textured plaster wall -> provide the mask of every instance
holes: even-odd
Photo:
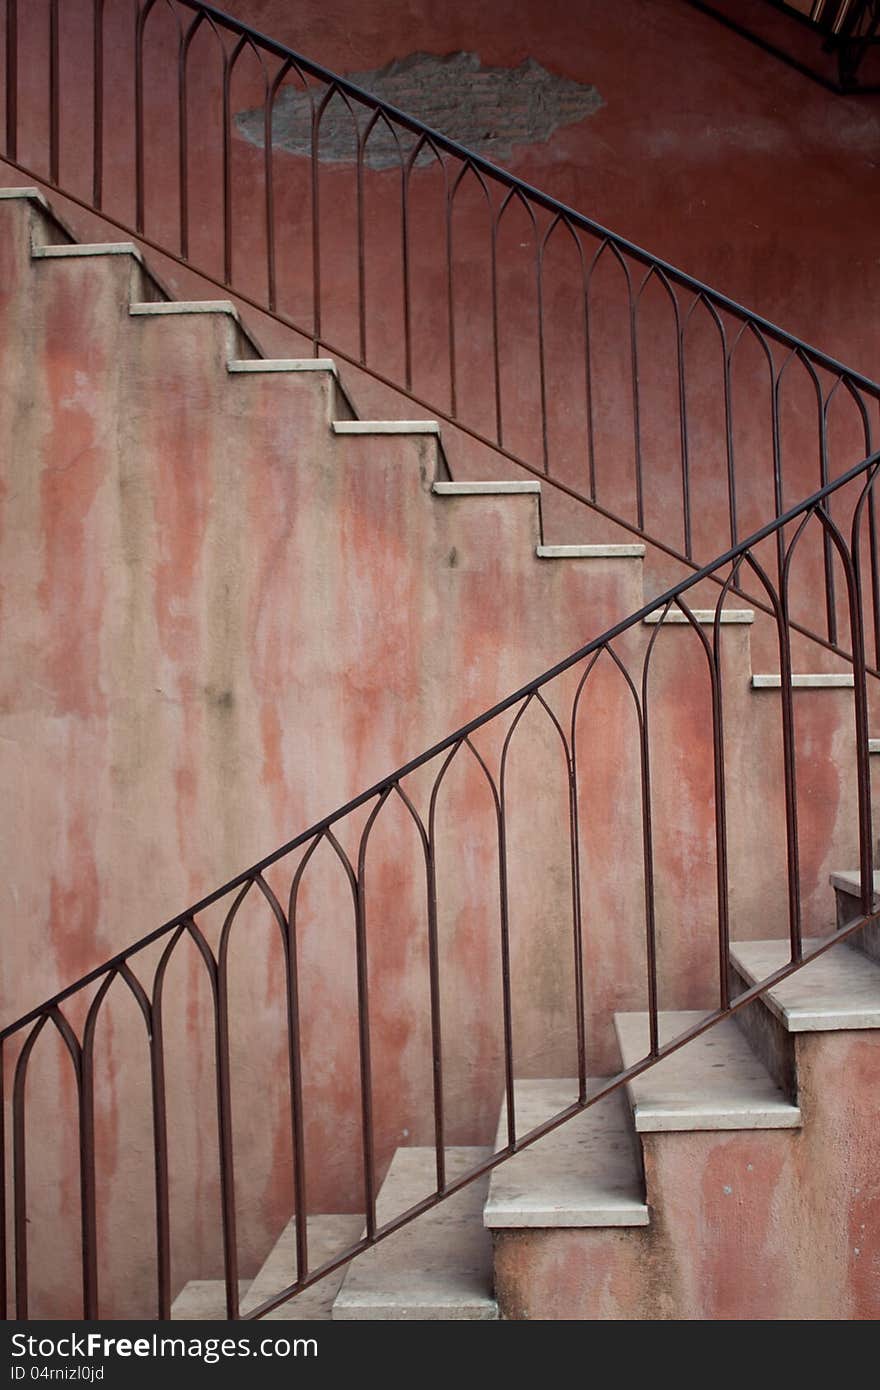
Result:
[[[2,339],[6,641],[3,747],[17,812],[3,854],[9,941],[4,957],[4,1018],[21,1012],[638,605],[636,571],[539,565],[531,501],[438,504],[429,497],[430,446],[398,441],[331,441],[325,424],[329,401],[316,383],[229,380],[221,364],[231,345],[224,321],[129,322],[127,267],[29,265],[19,214],[4,209]],[[477,54],[485,72],[516,74],[585,103],[578,121],[525,114],[519,131],[495,133],[513,170],[870,372],[880,371],[874,317],[880,274],[874,242],[878,129],[875,107],[833,100],[677,3],[506,6],[242,4],[240,16],[343,72],[375,72],[411,54]],[[598,672],[582,740],[590,1066],[609,1068],[610,1011],[640,1005],[644,935],[632,707],[612,673]],[[706,678],[680,679],[690,660],[672,633],[656,664],[657,740],[670,754],[655,778],[663,1003],[685,1007],[709,1003],[714,976],[712,794]],[[450,896],[443,906],[452,1137],[469,1143],[493,1133],[501,1078],[492,804],[477,769],[457,769],[441,844]],[[568,811],[557,737],[531,712],[535,757],[519,767],[521,819],[510,828],[518,1065],[532,1074],[572,1067],[567,864],[556,833]],[[304,938],[313,1205],[359,1205],[353,943],[335,866],[316,856]],[[399,1141],[430,1137],[423,939],[412,933],[422,892],[393,862],[407,824],[395,818],[378,853],[375,1028],[382,1157]],[[241,953],[236,1138],[245,1265],[263,1253],[290,1212],[289,1126],[277,1040],[279,961],[268,937]],[[117,1311],[138,1307],[152,1274],[145,1052],[128,1051],[134,1008],[113,997],[99,1097],[106,1285],[117,1290]],[[746,935],[784,929],[777,696],[750,697],[745,635],[730,634],[736,692],[728,723],[742,800],[731,827],[735,918]],[[206,986],[193,952],[175,965],[175,1279],[220,1273]],[[805,901],[815,923],[826,917],[824,874],[852,853],[853,785],[847,762],[848,697],[831,691],[797,707],[807,772],[803,780]],[[38,1161],[33,1230],[45,1308],[75,1280],[77,1175],[62,1142]],[[34,1058],[34,1148],[41,1105],[70,1144],[65,1057],[48,1037]],[[217,262],[217,210],[206,186],[194,199],[194,258]],[[148,198],[176,223],[167,149],[156,139],[147,162]],[[528,442],[535,375],[524,356],[506,385]],[[567,539],[609,539],[577,513],[548,507],[548,523]],[[131,190],[131,154],[108,125],[108,178]],[[368,290],[379,310],[399,269],[389,240]],[[216,92],[207,92],[192,167],[208,170]],[[401,402],[351,375],[364,411],[407,413]],[[351,280],[351,251],[341,231],[330,252],[343,310]],[[257,152],[243,134],[233,142],[237,193],[247,193]],[[485,362],[475,344],[464,375],[477,406],[485,392]],[[265,320],[259,330],[269,350],[296,353],[302,345]],[[214,297],[216,290],[166,264],[172,290]],[[147,88],[157,132],[171,92],[157,73]],[[618,476],[612,399],[606,412],[609,488]],[[481,819],[464,856],[454,831],[477,807]],[[235,215],[259,243],[256,207],[243,195]],[[43,92],[25,67],[23,109],[39,110]],[[295,289],[309,273],[293,238],[288,273]],[[351,186],[343,161],[329,164],[343,209]],[[483,474],[485,461],[453,442],[465,472]],[[77,230],[103,240],[107,229],[74,210]],[[664,508],[663,436],[657,438],[659,516]],[[235,109],[252,110],[255,93],[244,84]],[[664,573],[649,554],[649,587]],[[382,341],[399,354],[388,317]]]

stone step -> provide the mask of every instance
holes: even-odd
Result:
[[[357,1258],[350,1266],[332,1308],[333,1320],[496,1320],[498,1308],[492,1295],[492,1240],[482,1225],[481,1215],[488,1188],[488,1174],[461,1190]],[[379,1225],[394,1218],[433,1191],[435,1180],[434,1148],[398,1148],[378,1196],[377,1215]],[[488,1157],[492,1150],[481,1147],[458,1147],[446,1149],[447,1175],[452,1180]]]
[[[791,675],[791,688],[806,689],[854,688],[854,675],[845,673],[804,673]],[[751,683],[753,689],[781,689],[782,679],[780,674],[753,674]]]
[[[436,420],[388,420],[384,421],[368,420],[335,421],[332,428],[336,434],[361,435],[440,434],[440,427]]]
[[[455,497],[462,496],[506,495],[533,494],[540,495],[542,485],[536,481],[525,480],[521,481],[447,481],[433,483],[434,495]]]
[[[188,1281],[172,1304],[171,1311],[171,1320],[227,1320],[226,1289],[225,1281],[220,1279]],[[251,1282],[245,1279],[239,1281],[239,1298],[243,1299]]]
[[[649,625],[664,624],[689,624],[690,620],[687,614],[680,609],[673,607],[667,613],[661,608],[645,617],[642,622]],[[751,625],[754,621],[754,611],[749,609],[722,609],[719,622],[724,625]],[[693,609],[690,614],[699,625],[715,625],[716,610]]]
[[[712,1130],[737,1130],[791,1128],[801,1125],[800,1109],[787,1101],[732,1019],[728,1017],[627,1083],[637,1132]],[[649,1051],[649,1017],[647,1013],[616,1013],[615,1027],[625,1070],[643,1059]],[[660,1012],[659,1033],[661,1046],[699,1023],[705,1015],[698,1011]]]
[[[648,1225],[649,1216],[644,1197],[631,1114],[621,1089],[569,1120],[492,1171],[482,1220],[488,1229],[619,1227]],[[568,1107],[578,1095],[576,1079],[518,1080],[515,1084],[515,1103],[518,1131],[523,1134]],[[501,1149],[507,1144],[507,1108],[503,1104],[495,1147]],[[605,1079],[596,1077],[587,1082],[590,1093],[601,1089]]]
[[[539,559],[607,559],[611,558],[644,559],[646,548],[644,544],[620,544],[583,544],[539,545],[535,551]]]
[[[865,956],[840,946],[833,947],[763,994],[765,1004],[790,1033],[880,1028],[880,967]],[[756,984],[786,964],[791,956],[788,940],[737,942],[731,946],[731,960],[748,985]],[[804,939],[804,953],[821,945],[820,939]]]
[[[296,1220],[291,1219],[253,1281],[242,1303],[241,1311],[247,1314],[295,1281],[297,1267],[296,1244]],[[341,1215],[321,1214],[307,1218],[309,1268],[313,1270],[337,1256],[359,1239],[363,1228],[363,1216],[347,1214]],[[347,1272],[347,1266],[342,1266],[265,1316],[263,1320],[329,1320],[334,1299]]]

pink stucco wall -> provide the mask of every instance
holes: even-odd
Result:
[[[128,260],[31,264],[23,207],[2,211],[3,399],[6,669],[3,745],[18,811],[3,871],[6,905],[16,926],[4,954],[4,1020],[16,1016],[639,605],[643,579],[638,562],[539,563],[533,498],[437,500],[428,492],[435,461],[431,441],[333,439],[327,379],[229,377],[224,357],[246,350],[224,318],[130,320]],[[539,146],[514,148],[513,170],[876,376],[876,335],[864,307],[878,292],[870,229],[878,211],[869,173],[878,130],[873,108],[830,99],[677,4],[563,6],[358,6],[239,5],[240,16],[339,70],[370,68],[413,51],[467,49],[502,67],[534,55],[549,69],[599,86],[603,108]],[[662,1003],[685,1008],[709,1003],[714,979],[712,795],[706,686],[684,631],[668,632],[655,667],[655,780]],[[581,740],[590,1067],[612,1067],[610,1012],[644,1000],[638,775],[629,698],[611,674],[598,670]],[[469,764],[449,778],[442,919],[451,1142],[476,1142],[494,1133],[501,1080],[493,811],[481,775]],[[520,1071],[534,1076],[573,1068],[565,771],[556,740],[533,711],[521,763],[512,774],[512,943],[518,982],[513,1002]],[[307,890],[305,1024],[313,1207],[358,1207],[360,1187],[352,941],[336,867],[318,857]],[[374,1058],[382,1161],[398,1142],[429,1139],[429,1057],[420,882],[398,862],[407,823],[392,809],[376,852]],[[244,1266],[255,1263],[290,1214],[288,1127],[278,1034],[279,964],[256,908],[237,969],[236,1137]],[[731,689],[732,878],[736,925],[744,936],[785,930],[778,764],[778,695],[750,695],[748,632],[731,628],[725,639]],[[119,1313],[140,1308],[152,1269],[144,1060],[131,1046],[132,1004],[110,1000],[100,1096],[103,1272]],[[196,959],[180,958],[171,985],[176,1279],[220,1273],[207,996]],[[831,918],[824,878],[854,856],[850,695],[833,691],[799,699],[799,733],[810,770],[802,789],[804,894],[812,924]],[[77,1175],[68,1126],[32,1191],[34,1256],[44,1308],[58,1308],[76,1261]],[[32,1083],[33,1136],[71,1093],[58,1043],[42,1039]],[[556,508],[545,494],[550,539],[619,539],[577,510]],[[408,414],[403,403],[350,372],[361,413]],[[172,291],[205,297],[217,292],[155,257]],[[218,249],[211,205],[202,206],[198,249],[208,262]],[[269,351],[297,353],[291,334],[254,318]],[[462,472],[480,475],[489,464],[449,438]],[[130,180],[130,153],[109,132],[117,177]],[[106,239],[99,222],[66,208],[80,234]],[[669,575],[649,550],[647,589]],[[757,623],[752,648],[772,655],[770,638]],[[158,152],[150,197],[164,197]],[[235,150],[245,189],[251,151]],[[349,274],[343,241],[335,249],[342,279]],[[467,378],[479,402],[478,360]]]

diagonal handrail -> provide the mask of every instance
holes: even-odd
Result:
[[[18,0],[0,0],[6,19],[6,137],[2,157],[21,171],[302,335],[316,355],[331,354],[455,427],[459,434],[528,472],[695,572],[718,551],[719,521],[734,544],[755,522],[743,523],[746,494],[758,486],[772,515],[874,451],[880,415],[878,383],[377,96],[212,5],[193,0],[134,0],[131,75],[107,44],[102,0],[71,0],[93,31],[94,70],[73,96],[63,86],[65,30],[58,23],[58,0],[39,0],[51,19],[44,63],[50,135],[43,163],[23,150],[20,133],[35,138],[20,100]],[[839,636],[837,582],[829,536],[823,538],[824,574],[802,585],[790,620],[826,647],[852,660]],[[210,72],[212,64],[223,107],[222,130],[200,122],[200,138],[217,148],[217,183],[195,165],[190,89],[193,71]],[[263,77],[258,146],[235,140],[236,83],[246,62]],[[62,129],[71,106],[92,135],[92,189],[84,195],[79,169],[66,172]],[[109,173],[106,147],[110,127],[135,155],[135,210],[132,218]],[[880,558],[874,512],[868,529],[871,671],[880,673]],[[151,121],[146,66],[152,62],[177,73],[177,131],[172,108]],[[418,220],[422,173],[444,181],[431,206],[440,241],[417,272],[415,255],[425,232]],[[192,253],[195,177],[201,198],[217,206],[217,252]],[[157,226],[149,195],[156,166],[176,197],[179,227]],[[299,102],[307,134],[290,159],[276,118],[286,97]],[[324,143],[332,112],[351,127],[348,163],[328,165]],[[395,287],[366,236],[368,222],[399,247],[400,285]],[[479,399],[464,400],[461,381],[476,369],[485,375]],[[476,266],[486,295],[464,294],[464,262]],[[384,318],[400,318],[383,330],[369,289],[380,273]],[[519,252],[503,243],[513,218],[526,219]],[[307,285],[288,291],[291,242]],[[707,472],[726,481],[726,506],[705,489]],[[563,298],[551,294],[563,254],[570,255]],[[718,410],[707,445],[704,400],[718,397]],[[376,139],[391,141],[392,165],[374,159]],[[159,13],[174,15],[176,39],[157,30]],[[510,388],[511,372],[521,383],[525,363],[532,395]],[[243,194],[239,166],[247,150],[254,155]],[[628,371],[609,348],[610,333],[628,359]],[[426,374],[423,339],[440,365]],[[824,623],[814,621],[817,591],[824,597]],[[403,339],[405,364],[394,368],[396,340]],[[462,212],[463,200],[472,195],[482,211]],[[654,380],[655,363],[664,363],[668,378]],[[556,404],[563,397],[572,406],[563,419]],[[264,244],[254,251],[254,225]]]
[[[158,1223],[159,1317],[170,1315],[167,1111],[163,1065],[162,989],[167,966],[180,939],[193,940],[212,981],[218,1093],[218,1156],[223,1192],[223,1218],[228,1317],[259,1318],[466,1186],[688,1043],[880,915],[873,889],[872,815],[868,769],[868,716],[860,571],[863,534],[880,462],[879,451],[819,490],[599,636],[223,885],[0,1031],[0,1051],[21,1033],[13,1093],[13,1200],[17,1281],[17,1317],[28,1316],[26,1105],[27,1070],[33,1046],[46,1024],[57,1030],[73,1062],[78,1095],[83,1247],[83,1312],[87,1318],[99,1315],[93,1080],[97,1014],[117,978],[132,992],[147,1026],[152,1062]],[[437,864],[434,855],[433,805],[450,760],[466,748],[486,775],[495,798],[501,847],[505,826],[504,767],[511,736],[533,700],[541,705],[563,739],[570,778],[574,955],[582,969],[581,890],[577,867],[577,707],[595,664],[606,655],[623,673],[637,704],[642,767],[649,1046],[643,1057],[589,1093],[583,1035],[584,996],[578,992],[578,1099],[523,1135],[517,1133],[514,1112],[514,1055],[509,1039],[504,1049],[509,1141],[485,1160],[452,1178],[445,1176],[442,1061],[438,1019],[434,1042],[437,1185],[434,1191],[388,1222],[377,1220],[374,1153],[373,1078],[369,1063],[370,1007],[364,886],[367,843],[373,823],[388,799],[397,795],[421,830],[429,895],[436,925]],[[650,792],[651,749],[648,734],[648,669],[663,622],[675,610],[705,651],[711,684],[717,862],[718,1006],[672,1040],[660,1037]],[[855,668],[854,715],[861,892],[859,916],[816,947],[805,942],[799,897],[797,776],[790,635],[786,619],[790,566],[805,530],[813,522],[829,534],[845,574]],[[722,628],[725,603],[741,567],[749,566],[763,585],[775,613],[780,647],[783,767],[791,950],[788,962],[738,996],[731,992],[724,771]],[[227,969],[229,931],[250,890],[266,904],[281,932],[288,974],[287,1015],[298,1241],[296,1280],[245,1314],[239,1305],[231,1108]],[[358,1001],[365,1190],[366,1234],[317,1268],[309,1265],[307,1229],[297,911],[299,886],[312,854],[323,842],[332,848],[350,879],[357,923],[359,974]],[[710,572],[726,574],[714,614],[712,642],[704,634],[684,596]],[[501,754],[501,795],[473,736],[504,714],[515,712]],[[572,706],[570,742],[542,692],[577,665],[583,668]],[[427,831],[404,786],[411,773],[441,760],[431,798],[432,810]],[[629,674],[619,641],[651,615],[660,617],[637,672]],[[305,849],[291,880],[289,910],[285,913],[265,873],[298,849]],[[356,810],[370,808],[354,868],[341,844],[341,824]],[[216,956],[197,921],[205,909],[222,900],[230,901]],[[771,583],[755,551],[773,535],[781,535],[783,579],[778,589]],[[830,498],[851,485],[856,489],[848,541],[829,516]],[[162,939],[166,942],[150,995],[134,969],[143,950]],[[80,1038],[61,1006],[99,982]],[[436,1005],[437,952],[430,959],[432,1015]],[[512,973],[509,955],[502,966],[505,999],[510,996]],[[501,936],[508,930],[506,903],[501,895]]]

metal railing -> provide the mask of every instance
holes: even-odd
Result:
[[[833,546],[843,580],[854,674],[850,743],[857,771],[853,789],[853,845],[861,871],[861,916],[819,945],[820,952],[858,929],[875,913],[862,577],[864,539],[880,457],[875,454],[585,646],[141,940],[0,1032],[0,1049],[11,1075],[11,1174],[2,1151],[13,1207],[15,1316],[30,1314],[29,1245],[39,1224],[28,1184],[34,1140],[41,1156],[59,1130],[67,1096],[78,1158],[83,1318],[102,1314],[99,1163],[102,1101],[95,1083],[102,1015],[116,992],[128,993],[141,1020],[145,1048],[139,1059],[130,1055],[114,1087],[149,1112],[155,1219],[155,1303],[139,1315],[169,1317],[173,1289],[201,1270],[172,1274],[173,1221],[168,1150],[183,1112],[169,1107],[168,1035],[176,1020],[166,1002],[168,974],[180,953],[195,945],[194,961],[208,987],[197,1019],[188,994],[189,1040],[210,1038],[215,1110],[212,1133],[200,1132],[219,1174],[218,1200],[228,1317],[240,1317],[235,1156],[235,1050],[231,1043],[230,991],[265,926],[280,943],[279,967],[270,980],[277,1058],[283,1057],[296,1237],[296,1276],[245,1316],[258,1318],[607,1095],[795,971],[819,952],[805,943],[801,895],[798,748],[792,677],[789,580],[805,537],[816,527]],[[726,711],[742,685],[742,669],[726,660],[732,627],[724,621],[733,581],[748,569],[774,613],[781,672],[778,767],[759,759],[748,793],[758,806],[781,786],[789,958],[784,966],[745,992],[734,994],[731,978]],[[715,1005],[675,1038],[663,1036],[661,953],[682,929],[683,916],[658,921],[655,786],[658,767],[698,756],[690,724],[652,739],[652,722],[663,697],[652,694],[657,655],[666,640],[687,641],[704,675],[709,715],[702,748],[711,765],[714,892]],[[533,975],[522,976],[512,944],[510,825],[516,806],[535,817],[536,790],[548,777],[546,748],[530,715],[538,716],[564,766],[567,803],[548,827],[564,846],[572,905],[565,933],[570,964],[559,1017],[539,1019],[542,1030],[567,1028],[577,1077],[571,1103],[524,1133],[517,1124],[516,1092],[520,990],[533,990]],[[364,1234],[315,1266],[309,1248],[309,1160],[327,1159],[313,1125],[322,1102],[310,1089],[303,1021],[305,955],[317,932],[349,943],[348,1030],[358,1055],[352,1122],[356,1134]],[[593,865],[586,885],[581,862],[588,822],[607,817],[609,801],[630,796],[638,806],[638,881],[642,904],[637,992],[647,1016],[644,1055],[595,1089],[587,1078],[590,970],[584,961],[585,922],[603,870]],[[497,1007],[498,1085],[506,1103],[507,1127],[492,1155],[464,1171],[447,1172],[449,1087],[445,1066],[462,1039],[444,1029],[445,975],[451,967],[449,938],[442,927],[459,860],[489,835],[494,849],[483,902],[467,903],[471,934],[481,935],[475,955],[486,963],[480,987],[483,1014]],[[409,951],[419,960],[428,1017],[426,1097],[436,1180],[421,1200],[389,1219],[378,1218],[376,1200],[389,1140],[406,1133],[396,1094],[371,1062],[377,1035],[373,1011],[387,981],[378,948],[386,938],[392,902],[421,903],[404,933]],[[604,788],[600,806],[593,805],[582,759],[593,719],[596,682],[612,681],[632,715],[628,730],[636,784]],[[70,1065],[47,1132],[33,1133],[28,1082],[34,1051],[44,1033],[58,1032]],[[395,837],[390,855],[392,887],[376,901],[367,885],[376,879],[376,830],[387,807],[399,809],[412,835]],[[465,763],[484,790],[484,799],[466,797],[441,833],[442,803],[455,769]],[[722,585],[710,623],[689,606],[687,592],[712,573]],[[511,762],[523,729],[538,749],[532,777],[511,786]],[[341,884],[342,898],[332,896],[324,879],[317,898],[306,895],[310,872],[322,853]],[[758,558],[764,541],[779,539],[782,581],[774,582]],[[234,957],[233,939],[247,902],[263,915],[248,920],[245,957]],[[832,498],[851,492],[849,534],[845,535],[830,516]],[[677,648],[669,701],[679,700],[688,660]],[[612,890],[620,879],[620,857],[603,871]]]
[[[461,438],[510,460],[693,569],[872,452],[879,419],[879,385],[380,99],[221,12],[194,0],[65,0],[2,0],[5,42],[3,159],[299,333],[316,355],[333,354],[457,428]],[[844,655],[832,547],[826,535],[817,564],[792,595],[791,624]],[[873,512],[866,542],[872,669],[880,669],[880,565]]]

